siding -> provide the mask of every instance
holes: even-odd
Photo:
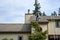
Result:
[[[23,37],[22,38],[22,40],[28,40],[28,35],[26,34],[0,34],[0,40],[1,40],[5,38],[7,38],[9,40],[12,38],[14,39],[12,40],[18,40],[19,36]]]
[[[59,35],[60,35],[60,28],[57,28],[55,22],[56,21],[49,21],[48,26],[48,34],[51,35],[56,35],[54,34]]]

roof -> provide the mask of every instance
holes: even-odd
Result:
[[[53,20],[60,20],[60,16],[40,16],[41,19]]]
[[[25,13],[25,15],[34,15],[31,13]]]
[[[47,20],[60,20],[60,16],[40,16],[40,18],[38,22],[40,22],[44,23],[45,21],[45,23],[49,21]],[[31,19],[31,21],[36,21],[36,16],[32,16]]]
[[[0,32],[31,32],[31,28],[30,24],[0,24]]]

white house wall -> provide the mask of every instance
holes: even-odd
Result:
[[[56,22],[54,21],[49,21],[48,26],[48,34],[51,35],[56,35],[54,34],[59,35],[60,35],[60,28],[57,28],[56,26]]]
[[[25,23],[31,23],[31,16],[34,16],[32,14],[28,15],[30,14],[26,14],[25,17]]]
[[[47,29],[47,24],[41,24],[40,27],[42,27],[42,31],[46,31]]]
[[[48,34],[54,34],[54,33],[55,21],[49,21],[48,26]]]
[[[3,38],[7,38],[9,40],[12,38],[14,40],[18,40],[20,35],[22,38],[22,40],[28,40],[28,35],[26,34],[0,34],[0,40],[5,39]]]

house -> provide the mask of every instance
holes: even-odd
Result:
[[[0,40],[6,39],[11,40],[9,39],[18,40],[28,40],[28,35],[32,33],[34,31],[31,31],[31,27],[32,28],[30,23],[32,22],[30,21],[36,21],[36,16],[32,14],[25,14],[25,24],[0,24]],[[40,19],[38,21],[40,25],[40,28],[41,26],[43,31],[48,30],[48,36],[46,40],[60,40],[60,16],[40,16]]]
[[[28,40],[28,34],[32,33],[31,32],[31,28],[30,24],[0,24],[0,40],[4,40],[5,39],[12,40],[10,39],[15,40]]]
[[[46,40],[60,40],[60,16],[40,16],[39,20],[38,21],[40,25],[41,28],[42,26],[43,31],[47,30],[48,32],[47,36],[48,36]],[[36,16],[35,16],[31,14],[26,14],[25,17],[26,15],[25,21],[26,23],[30,23],[32,21],[36,21]],[[28,18],[27,19],[27,17],[28,17]],[[32,30],[32,32],[33,32],[33,31]]]

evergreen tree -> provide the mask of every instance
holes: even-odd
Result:
[[[43,12],[43,16],[46,16],[45,12]]]
[[[57,13],[55,11],[50,15],[53,16],[57,16]]]
[[[51,12],[51,16],[54,16],[53,12],[52,14]]]
[[[60,9],[59,7],[58,14],[60,17]]]
[[[32,28],[34,28],[35,29],[33,34],[32,32],[29,36],[29,40],[46,40],[47,37],[46,33],[47,35],[47,31],[42,32],[42,28],[40,27],[39,23],[35,21],[36,22],[31,22]]]
[[[41,7],[40,8],[40,3],[37,3],[37,0],[35,0],[35,5],[34,3],[35,8],[33,12],[34,15],[36,16],[41,15],[41,12],[39,11]]]
[[[57,16],[57,14],[55,10],[54,12],[54,16]]]

